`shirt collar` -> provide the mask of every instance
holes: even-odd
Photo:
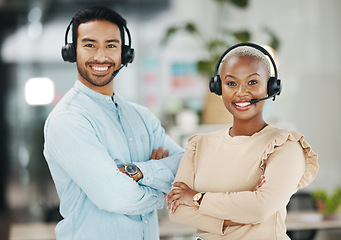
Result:
[[[87,95],[93,99],[97,99],[103,101],[111,101],[113,100],[111,96],[102,94],[95,91],[89,88],[80,81],[78,80],[75,81],[74,87],[75,89],[80,91]]]

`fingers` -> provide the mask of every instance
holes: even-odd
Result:
[[[182,189],[176,188],[174,189],[169,193],[167,197],[167,201],[171,201],[170,200],[174,195],[179,194],[182,192]]]
[[[171,196],[168,196],[168,204],[167,208],[173,213],[175,212],[179,205],[186,205],[184,199],[183,190],[179,189],[176,189]]]
[[[169,156],[169,150],[167,149],[165,149],[163,156],[163,158],[165,158]]]
[[[162,159],[163,153],[163,147],[162,146],[158,148],[156,154],[156,158],[154,159]]]
[[[265,177],[266,176],[262,175],[257,184],[253,190],[253,191],[257,191],[265,182]]]
[[[174,189],[168,194],[167,199],[169,207],[172,203],[174,201],[180,198],[182,191],[181,189]]]
[[[175,201],[172,205],[170,211],[171,209],[171,213],[175,213],[176,210],[180,204],[181,204],[179,200]]]
[[[157,160],[168,157],[169,155],[169,150],[167,149],[166,148],[163,152],[163,147],[161,146],[157,149],[153,149],[150,159],[150,160],[152,159]]]
[[[172,184],[173,188],[167,197],[168,204],[167,208],[171,210],[172,213],[174,213],[179,205],[188,205],[188,202],[187,204],[185,203],[186,193],[188,193],[189,190],[191,190],[188,186],[188,185],[183,182],[176,182]]]
[[[186,184],[183,182],[176,182],[172,184],[174,186],[172,187],[177,187],[182,189],[185,190],[190,189],[187,184]]]
[[[149,160],[157,158],[156,157],[157,150],[155,149],[153,149],[151,156]]]
[[[168,194],[167,199],[168,203],[168,207],[166,208],[171,209],[172,207],[172,205],[174,201],[178,200],[181,196],[182,189],[181,191],[181,189],[174,189]]]

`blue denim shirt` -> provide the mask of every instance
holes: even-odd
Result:
[[[104,240],[111,239],[120,240],[159,239],[157,210],[163,207],[165,199],[164,194],[169,192],[181,158],[184,150],[176,144],[165,132],[161,125],[159,120],[144,107],[128,102],[118,95],[114,94],[114,98],[95,92],[77,80],[74,86],[53,109],[46,121],[44,131],[45,140],[44,153],[46,159],[60,199],[60,212],[64,219],[56,225],[56,239],[69,240]],[[135,163],[143,173],[143,177],[138,183],[118,170],[118,167],[131,162]],[[160,147],[170,150],[170,157],[158,160],[149,160],[153,149]]]

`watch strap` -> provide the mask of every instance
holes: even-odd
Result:
[[[132,180],[138,181],[139,180],[141,175],[139,171],[135,174],[129,176],[132,178],[134,179]]]

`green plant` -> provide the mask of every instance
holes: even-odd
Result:
[[[323,215],[328,216],[337,213],[341,204],[341,188],[338,188],[334,190],[334,191],[331,195],[327,195],[329,194],[324,190],[318,190],[313,192],[312,197],[315,202],[317,206],[319,211],[321,211]]]
[[[208,77],[213,76],[215,67],[217,62],[224,51],[229,47],[238,42],[250,42],[252,38],[251,32],[246,29],[236,30],[232,30],[224,27],[220,27],[217,23],[217,33],[214,38],[205,38],[201,33],[194,22],[188,22],[186,23],[169,27],[166,32],[162,41],[162,44],[166,44],[170,39],[173,36],[179,32],[182,31],[187,33],[198,39],[199,43],[203,45],[203,49],[207,50],[208,57],[197,60],[197,65],[200,73]],[[220,11],[218,15],[223,16],[223,9],[224,4],[230,4],[242,9],[247,8],[248,4],[248,0],[214,0],[219,6]],[[270,28],[264,27],[262,30],[270,36],[269,46],[276,50],[279,48],[280,42],[276,35]],[[221,19],[220,17],[217,19]]]

